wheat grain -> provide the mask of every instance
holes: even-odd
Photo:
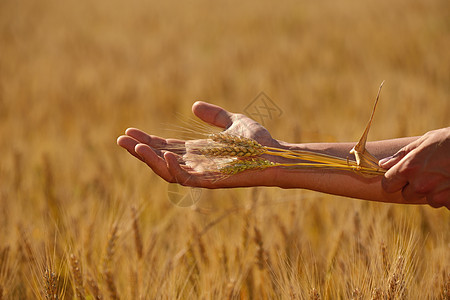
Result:
[[[198,294],[198,284],[200,273],[199,264],[191,245],[188,245],[188,247],[184,255],[184,259],[186,270],[188,274],[189,280],[196,294]]]
[[[195,225],[196,224],[192,224],[192,228],[193,238],[196,242],[200,256],[201,259],[203,263],[207,265],[209,262],[208,256],[206,252],[206,248],[204,242],[203,244],[202,236]]]
[[[227,249],[225,244],[225,242],[222,246],[220,254],[220,259],[223,266],[224,271],[227,278],[229,277],[229,273],[228,258]]]
[[[74,285],[76,297],[79,299],[85,299],[85,293],[83,279],[83,275],[80,262],[75,254],[71,253],[69,256],[70,268],[74,281]]]
[[[387,252],[387,248],[384,242],[381,242],[380,246],[382,257],[383,268],[384,272],[387,275],[389,273],[391,266]]]
[[[110,298],[114,300],[118,300],[120,299],[115,282],[114,277],[114,276],[111,271],[109,269],[104,272],[105,280],[106,280],[107,286],[109,292]]]
[[[13,278],[15,275],[11,266],[10,250],[10,246],[5,246],[0,252],[0,300],[9,298],[8,297],[8,289],[11,289],[11,285]]]
[[[132,266],[130,266],[130,272],[129,281],[130,285],[129,287],[130,291],[130,295],[131,299],[138,299],[140,294],[139,278],[138,271]]]
[[[314,300],[320,300],[321,298],[319,292],[318,293],[317,289],[313,288],[310,291],[309,295],[309,299]]]
[[[208,147],[200,150],[201,154],[208,156],[216,156],[220,157],[221,156],[228,157],[232,156],[243,157],[247,157],[258,156],[264,153],[263,151],[258,151],[251,148],[240,146],[219,145],[212,147]]]
[[[43,275],[44,285],[44,294],[46,299],[51,300],[49,299],[54,299],[54,300],[58,299],[57,288],[58,290],[58,279],[56,274],[51,268],[47,267],[44,271]]]
[[[281,234],[283,238],[285,245],[289,245],[290,237],[290,236],[286,227],[281,220],[279,216],[280,215],[275,215],[274,218],[275,223]]]
[[[110,232],[106,248],[105,253],[103,260],[103,269],[105,272],[109,269],[112,262],[113,257],[116,250],[116,244],[118,237],[118,224],[114,223]]]
[[[289,284],[289,298],[292,300],[294,300],[301,299],[299,294],[294,290],[294,286],[291,284]]]
[[[242,249],[248,249],[250,230],[251,226],[251,209],[250,211],[249,209],[245,211],[243,218],[242,237]]]
[[[236,298],[235,295],[235,290],[236,280],[232,278],[233,279],[230,279],[226,285],[225,290],[226,299],[231,300]]]
[[[8,272],[7,271],[9,262],[9,260],[10,247],[6,245],[0,252],[0,279],[3,279],[3,275]]]
[[[442,275],[442,289],[441,296],[443,300],[450,300],[450,270],[445,270],[444,268]]]
[[[51,166],[51,161],[48,155],[44,155],[43,160],[43,167],[44,177],[43,175],[44,182],[43,187],[48,211],[54,220],[59,223],[61,217],[60,214],[59,204],[59,200],[56,193],[56,188],[54,180],[54,172],[52,164]]]
[[[115,299],[119,299],[118,292],[115,283],[113,274],[111,268],[112,263],[113,259],[116,249],[116,245],[118,237],[118,224],[114,223],[110,232],[106,248],[105,255],[103,261],[103,275],[107,284],[107,287],[109,292],[110,298]]]
[[[355,300],[359,300],[363,299],[363,297],[361,291],[357,288],[355,288],[352,292],[352,298],[350,299]]]
[[[275,165],[274,163],[268,160],[261,158],[251,158],[249,159],[235,160],[224,166],[219,169],[220,172],[227,175],[233,175],[242,172],[246,170],[259,169],[264,169]]]
[[[267,262],[267,254],[264,248],[264,246],[261,233],[257,226],[254,226],[254,240],[257,246],[257,251],[256,256],[258,268],[261,270],[263,270]]]
[[[103,299],[100,289],[97,282],[92,275],[93,274],[88,274],[87,279],[87,283],[94,299],[99,300]]]
[[[255,282],[254,267],[253,265],[249,265],[248,268],[247,276],[245,278],[245,285],[248,293],[247,298],[250,299],[254,299],[258,297],[255,297]]]
[[[388,282],[388,286],[386,294],[388,300],[395,299],[396,295],[401,299],[403,299],[405,294],[405,290],[404,271],[403,269],[404,265],[404,258],[403,256],[399,256],[396,261],[396,266],[394,271],[391,275]]]
[[[93,245],[93,241],[92,236],[93,238],[96,228],[96,218],[94,218],[89,224],[89,225],[85,231],[85,237],[83,243],[84,253],[84,257],[87,264],[91,264],[92,262]]]
[[[227,133],[219,133],[215,134],[212,134],[208,137],[212,140],[216,142],[221,143],[228,145],[240,147],[251,148],[254,150],[262,149],[265,150],[265,147],[264,147],[256,141],[250,138],[237,136]]]
[[[254,140],[249,138],[241,137],[226,133],[219,133],[215,134],[211,134],[209,137],[211,141],[207,147],[201,148],[199,150],[202,155],[211,156],[229,156],[246,157],[259,156],[265,153],[267,149]]]
[[[29,237],[28,231],[25,230],[21,224],[19,224],[18,228],[21,240],[20,239],[20,244],[23,256],[24,256],[27,261],[34,265],[36,265],[37,264],[36,257],[33,250]]]
[[[383,298],[383,294],[380,288],[374,288],[372,291],[371,300],[382,300]]]

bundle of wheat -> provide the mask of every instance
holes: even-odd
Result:
[[[366,146],[367,138],[381,90],[384,82],[382,82],[379,88],[371,116],[362,136],[350,153],[355,155],[355,160],[351,160],[338,157],[310,151],[298,150],[290,150],[274,147],[264,146],[250,138],[226,132],[221,132],[208,135],[206,139],[191,140],[185,143],[184,148],[184,154],[181,161],[196,171],[201,172],[217,173],[219,175],[233,175],[248,170],[259,170],[271,167],[306,168],[322,168],[353,171],[363,175],[381,175],[385,173],[385,170],[379,168],[377,159],[367,151]],[[281,157],[289,162],[276,162],[272,161],[267,157]]]

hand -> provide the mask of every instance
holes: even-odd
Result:
[[[173,139],[165,139],[157,136],[149,135],[138,129],[130,128],[126,130],[126,135],[120,136],[117,140],[117,144],[125,149],[131,154],[145,163],[158,175],[165,180],[172,183],[177,183],[187,186],[211,188],[240,187],[263,185],[269,186],[274,184],[274,176],[276,176],[276,168],[269,168],[262,171],[248,171],[218,180],[211,180],[210,174],[196,172],[190,168],[184,165],[180,165],[178,159],[184,152],[185,141]],[[277,141],[272,138],[270,134],[265,128],[255,121],[243,115],[231,113],[218,106],[202,102],[196,102],[192,108],[193,113],[199,118],[205,122],[227,130],[225,132],[254,139],[263,145],[275,147],[279,145]],[[251,175],[247,174],[250,172],[254,173]],[[175,150],[167,151],[170,148]]]
[[[411,201],[426,197],[428,203],[434,207],[446,206],[450,210],[450,127],[441,129],[429,132],[410,144],[404,147],[393,156],[380,161],[380,166],[388,170],[383,179],[382,184],[385,191],[390,193],[402,190],[402,194],[405,200]]]

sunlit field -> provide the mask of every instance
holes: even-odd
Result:
[[[191,107],[196,100],[208,101],[234,112],[251,114],[252,103],[262,91],[280,111],[268,117],[252,115],[278,139],[291,142],[357,142],[366,124],[380,83],[386,80],[368,140],[417,135],[450,125],[450,4],[448,0],[310,1],[189,1],[107,1],[1,0],[0,11],[0,299],[218,299],[450,299],[450,212],[444,208],[374,203],[308,191],[258,187],[228,190],[197,190],[170,186],[116,144],[116,138],[131,126],[165,137],[184,137],[179,127],[189,127],[184,120],[192,118]],[[189,195],[199,201],[193,205],[174,205],[174,198]]]

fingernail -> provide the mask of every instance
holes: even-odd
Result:
[[[393,156],[388,157],[384,158],[379,161],[379,165],[383,165],[387,163],[387,162],[393,158]]]

